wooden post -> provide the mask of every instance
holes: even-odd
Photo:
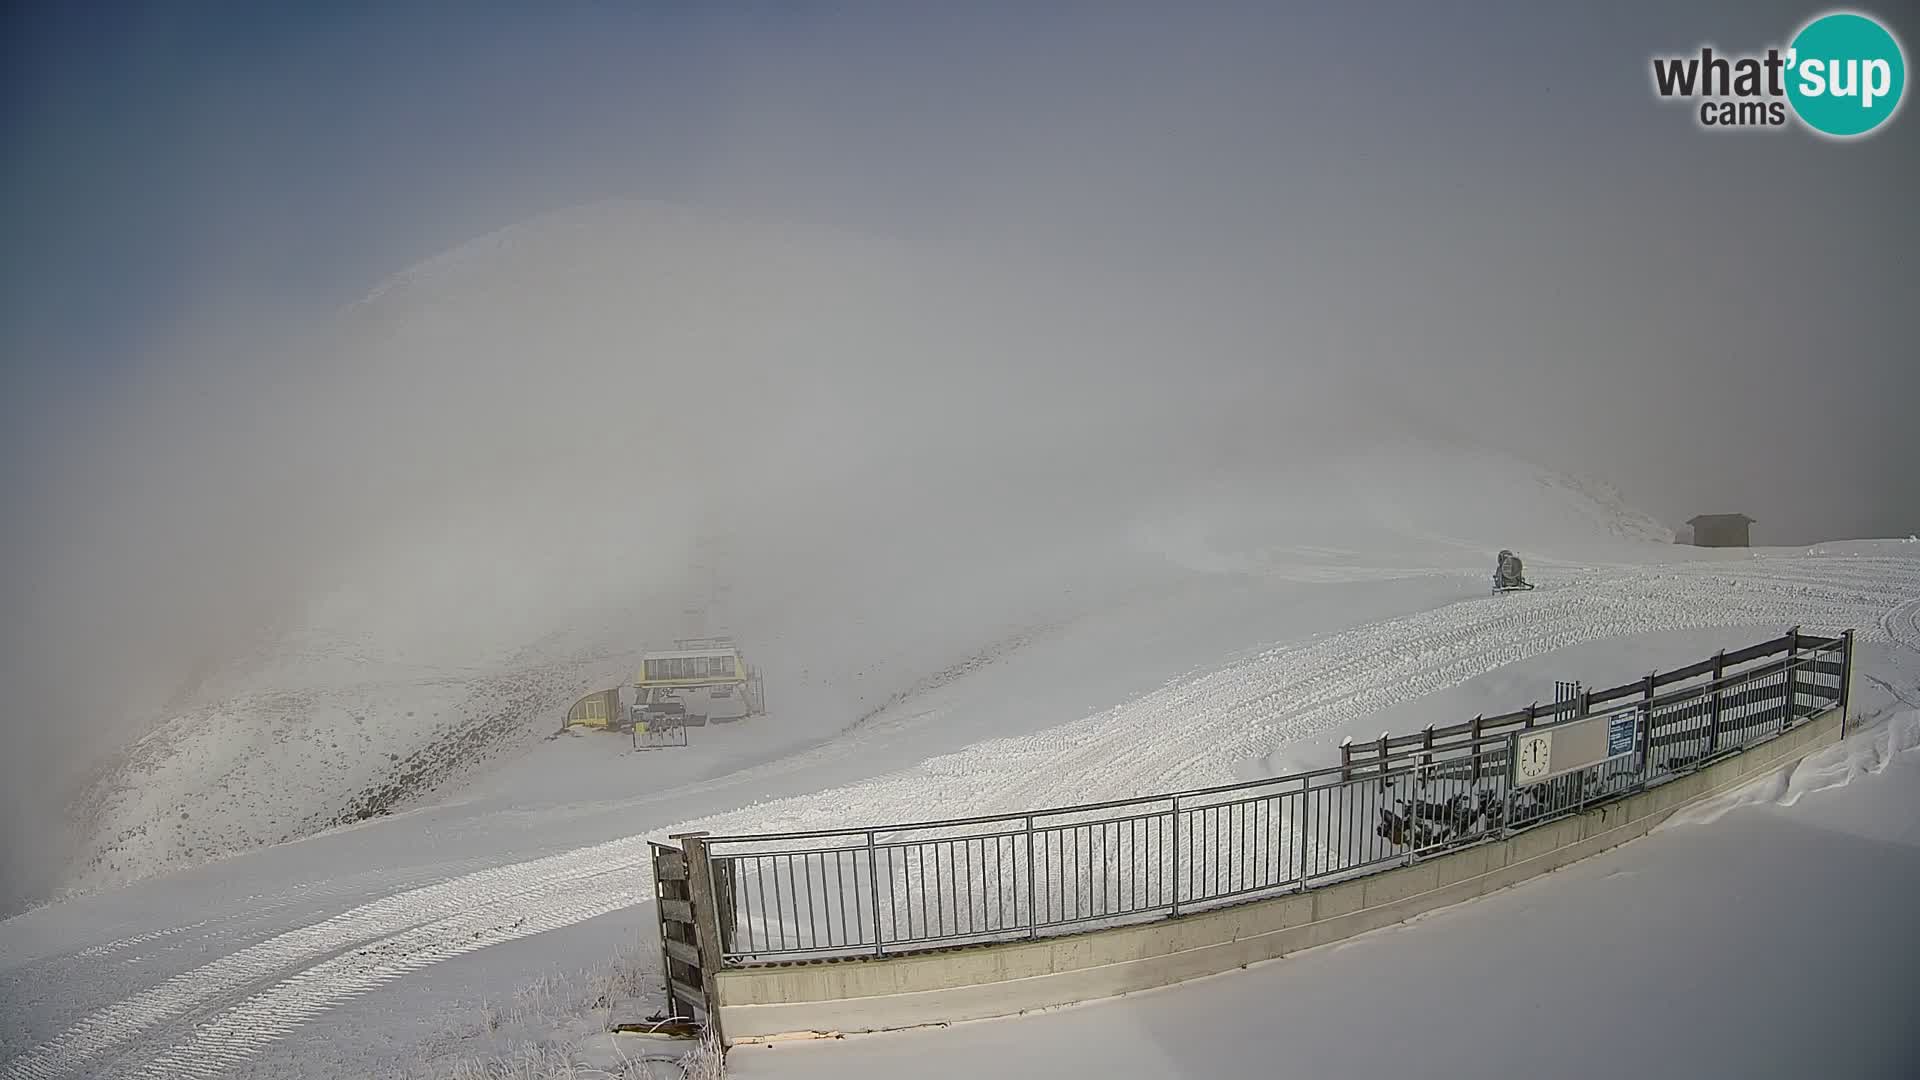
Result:
[[[1340,743],[1341,761],[1341,780],[1343,784],[1351,782],[1352,778],[1351,757],[1352,751],[1351,747],[1352,741],[1351,736],[1345,736]]]
[[[1388,770],[1388,745],[1390,734],[1386,731],[1382,731],[1377,743],[1378,767],[1378,774],[1383,780]]]
[[[717,915],[717,904],[712,869],[705,838],[709,834],[703,831],[672,835],[672,839],[680,841],[687,859],[690,902],[693,909],[696,946],[700,955],[701,992],[706,1023],[717,1044],[724,1048],[726,1043],[720,1017],[716,976],[723,963],[724,955]]]
[[[1433,761],[1432,753],[1435,740],[1433,724],[1429,723],[1423,730],[1423,756],[1422,763],[1423,767],[1431,768]]]
[[[1481,745],[1480,741],[1483,733],[1483,714],[1476,716],[1472,722],[1471,735],[1473,740],[1472,759],[1472,780],[1476,785],[1480,781],[1482,772]]]
[[[654,841],[650,846],[658,929],[662,953],[662,974],[666,992],[666,1016],[676,1018],[684,1015],[679,1008],[674,965],[676,960],[685,965],[697,967],[698,955],[691,943],[684,940],[679,929],[684,923],[670,916],[669,905],[684,902],[686,865],[683,851]]]

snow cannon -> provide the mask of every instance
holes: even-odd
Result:
[[[1492,593],[1513,591],[1530,590],[1535,587],[1524,579],[1522,560],[1511,551],[1502,549],[1498,555],[1496,567],[1492,579]]]

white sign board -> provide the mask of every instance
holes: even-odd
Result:
[[[1550,727],[1523,731],[1515,735],[1513,745],[1513,783],[1522,786],[1537,783],[1594,766],[1634,753],[1640,715],[1635,708],[1580,719]]]

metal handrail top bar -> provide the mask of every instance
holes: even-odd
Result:
[[[1005,821],[1018,821],[1034,817],[1094,811],[1157,801],[1171,800],[1188,792],[1154,794],[1069,806],[1007,812],[970,817],[783,833],[761,833],[718,835],[706,838],[708,845],[731,842],[810,839],[834,836],[855,836],[912,830],[948,828]]]

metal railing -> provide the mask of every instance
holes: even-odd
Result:
[[[1343,743],[1342,765],[1253,782],[1077,806],[873,828],[707,838],[704,849],[712,879],[723,963],[738,966],[813,958],[893,954],[990,941],[1008,941],[1166,917],[1311,887],[1508,834],[1638,791],[1770,738],[1846,700],[1853,632],[1830,638],[1799,634],[1797,628],[1781,638],[1567,701],[1354,747]],[[1633,733],[1631,749],[1592,766],[1528,786],[1514,782],[1510,756],[1520,733],[1600,716],[1620,717]]]

